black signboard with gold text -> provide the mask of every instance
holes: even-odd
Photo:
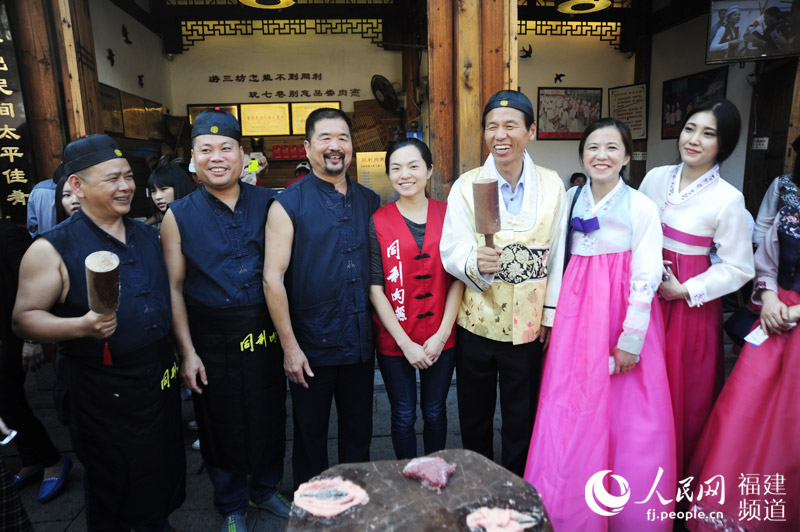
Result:
[[[26,120],[20,78],[5,0],[0,0],[0,206],[3,216],[18,224],[25,224],[27,215],[27,205],[32,187],[37,181],[32,163],[31,140]]]

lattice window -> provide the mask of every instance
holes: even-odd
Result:
[[[560,21],[553,21],[542,20],[538,21],[518,21],[518,35],[526,35],[529,33],[541,36],[588,36],[597,37],[602,41],[608,43],[616,48],[620,46],[621,23],[617,22]]]
[[[228,36],[247,36],[256,34],[267,35],[304,35],[310,32],[318,34],[347,34],[358,35],[374,43],[382,40],[382,21],[375,19],[339,19],[317,20],[291,19],[289,20],[235,20],[213,21],[181,21],[181,28],[183,49],[187,50],[197,42],[204,41],[207,37]]]
[[[371,42],[375,42],[381,38],[382,32],[382,22],[379,20],[369,20],[365,19],[359,20],[316,20],[314,29],[317,34],[354,34],[359,35],[363,38],[370,38]]]

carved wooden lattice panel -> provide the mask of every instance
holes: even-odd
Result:
[[[256,34],[267,35],[304,35],[310,32],[318,34],[347,34],[358,35],[374,43],[382,40],[383,29],[381,20],[373,19],[343,19],[311,20],[291,19],[289,20],[247,20],[181,21],[181,29],[183,48],[187,50],[197,42],[201,42],[210,37],[229,36],[247,36]]]

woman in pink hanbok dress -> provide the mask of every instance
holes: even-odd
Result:
[[[737,362],[714,407],[689,465],[689,473],[696,477],[695,493],[711,479],[714,486],[720,476],[724,481],[724,493],[695,500],[696,519],[689,521],[687,527],[694,532],[722,531],[793,532],[800,530],[800,327],[796,326],[800,318],[800,202],[795,194],[779,212],[755,255],[756,279],[754,302],[763,304],[758,325],[770,336],[758,346],[746,343]]]
[[[546,358],[538,412],[530,446],[524,478],[539,491],[557,532],[672,530],[672,521],[648,521],[648,510],[671,512],[673,503],[662,504],[654,489],[667,499],[673,499],[676,490],[674,429],[665,364],[663,326],[659,306],[652,302],[661,278],[661,230],[656,206],[642,194],[626,185],[619,174],[630,159],[632,144],[627,126],[610,117],[593,123],[584,132],[578,149],[590,184],[568,190],[570,208],[562,222],[572,227],[566,248],[571,254],[563,279],[549,351]]]
[[[746,210],[741,192],[720,177],[719,165],[733,152],[739,136],[740,118],[735,106],[727,100],[716,99],[702,103],[689,114],[682,128],[678,142],[682,163],[676,166],[657,167],[648,173],[639,189],[658,205],[664,236],[665,273],[659,292],[666,328],[667,369],[675,419],[679,479],[686,477],[686,468],[724,380],[721,296],[738,290],[754,276],[753,254]],[[712,244],[716,245],[720,263],[711,265],[709,254]]]

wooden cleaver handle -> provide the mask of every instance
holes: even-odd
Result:
[[[88,302],[90,309],[99,314],[109,314],[115,312],[119,305],[120,288],[119,283],[119,269],[120,261],[117,255],[108,251],[100,251],[90,254],[85,260]]]

